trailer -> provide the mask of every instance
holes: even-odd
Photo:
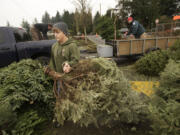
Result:
[[[123,40],[114,40],[112,41],[113,49],[113,53],[114,57],[126,56],[141,55],[150,52],[150,51],[159,50],[159,49],[164,50],[168,48],[174,44],[177,40],[180,40],[180,36],[175,36],[177,37],[157,37],[142,39]]]

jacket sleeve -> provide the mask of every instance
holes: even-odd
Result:
[[[53,50],[53,48],[54,44],[51,49],[51,54],[49,66],[50,68],[51,69],[55,71],[56,71],[54,59]]]
[[[80,58],[80,52],[76,44],[74,42],[69,49],[71,50],[69,50],[70,52],[70,61],[68,61],[68,62],[71,67],[75,64],[77,64]]]

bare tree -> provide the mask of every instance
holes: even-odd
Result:
[[[91,8],[90,7],[89,0],[74,0],[73,2],[76,7],[79,11],[80,15],[80,24],[82,25],[84,32],[85,36],[85,40],[87,43],[87,37],[86,39],[87,33],[86,27],[87,28],[86,16],[88,13],[88,12]]]

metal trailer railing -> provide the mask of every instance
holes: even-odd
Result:
[[[175,36],[177,37],[158,37],[142,39],[123,40],[112,40],[111,42],[114,48],[114,54],[116,57],[123,56],[138,55],[146,53],[149,51],[158,49],[162,49],[164,50],[168,48],[174,44],[177,40],[180,40],[180,36]]]

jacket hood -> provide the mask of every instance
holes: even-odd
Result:
[[[60,45],[65,46],[75,42],[72,38],[70,38],[64,43]]]

